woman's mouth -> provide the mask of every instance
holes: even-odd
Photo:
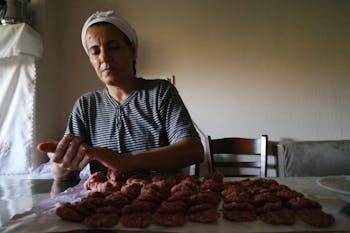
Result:
[[[102,74],[106,75],[107,74],[111,73],[113,70],[111,67],[107,68],[102,70]]]

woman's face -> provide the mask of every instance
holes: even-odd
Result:
[[[134,46],[127,44],[123,33],[112,24],[97,24],[88,28],[86,35],[86,43],[88,50],[88,54],[90,61],[94,68],[100,80],[107,85],[116,86],[129,81],[134,76],[133,69],[133,61],[136,60],[136,51]]]

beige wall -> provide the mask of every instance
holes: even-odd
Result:
[[[60,35],[59,26],[59,14],[57,10],[59,6],[57,1],[31,0],[31,6],[35,12],[33,20],[35,29],[40,33],[43,39],[43,44],[44,50],[42,59],[38,61],[36,89],[36,101],[35,116],[36,114],[35,136],[34,140],[35,144],[44,140],[53,139],[57,139],[62,133],[60,129],[61,127],[61,113],[62,105],[61,98],[62,93],[60,89],[61,84],[60,67],[60,44],[58,39]],[[47,156],[37,154],[38,164],[47,160]]]
[[[97,0],[35,0],[37,15],[43,18],[37,25],[43,35],[45,47],[45,56],[40,67],[41,71],[38,80],[38,138],[57,138],[63,133],[68,115],[76,98],[84,92],[101,87],[82,48],[80,40],[80,30],[85,19],[95,10],[117,9],[134,27],[138,33],[140,41],[138,65],[138,76],[153,77],[175,74],[176,78],[176,86],[194,119],[204,132],[215,137],[234,135],[254,137],[260,134],[268,134],[273,141],[288,138],[299,140],[328,140],[350,138],[350,29],[350,1],[332,0],[186,0]]]

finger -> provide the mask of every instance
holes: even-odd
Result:
[[[87,147],[86,153],[91,160],[96,160],[100,162],[107,167],[113,169],[119,169],[118,163],[117,160],[121,158],[119,156],[115,156],[116,152],[114,152],[105,148],[97,147],[89,147],[88,149]]]
[[[70,143],[74,137],[74,135],[72,134],[68,134],[64,136],[63,137],[59,142],[57,145],[55,152],[55,155],[54,162],[58,163],[62,161],[63,158]]]
[[[79,164],[78,168],[80,169],[78,170],[82,170],[91,160],[88,156],[84,156],[80,163]]]
[[[62,163],[65,164],[66,167],[71,167],[73,161],[77,155],[79,148],[82,142],[82,138],[79,136],[75,136],[71,142],[70,143],[63,158],[63,159]]]
[[[72,167],[76,167],[78,170],[79,166],[79,165],[82,160],[86,155],[85,150],[86,152],[86,144],[81,144],[75,157],[72,162]]]
[[[102,158],[103,156],[103,151],[106,149],[102,147],[85,147],[85,151],[86,155],[87,156],[91,159],[94,159],[99,160],[101,156]]]
[[[37,149],[39,152],[54,153],[56,149],[58,143],[56,142],[43,142],[45,143],[41,143],[37,145]]]
[[[97,160],[101,162],[104,160],[108,160],[111,155],[109,150],[105,148],[101,147],[87,147],[86,150],[86,155],[91,159]]]

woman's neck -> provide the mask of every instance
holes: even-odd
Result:
[[[109,94],[114,100],[120,104],[121,104],[132,94],[134,90],[138,89],[139,85],[139,80],[136,78],[132,78],[130,82],[122,84],[122,85],[115,86],[113,85],[108,85],[106,86]]]

